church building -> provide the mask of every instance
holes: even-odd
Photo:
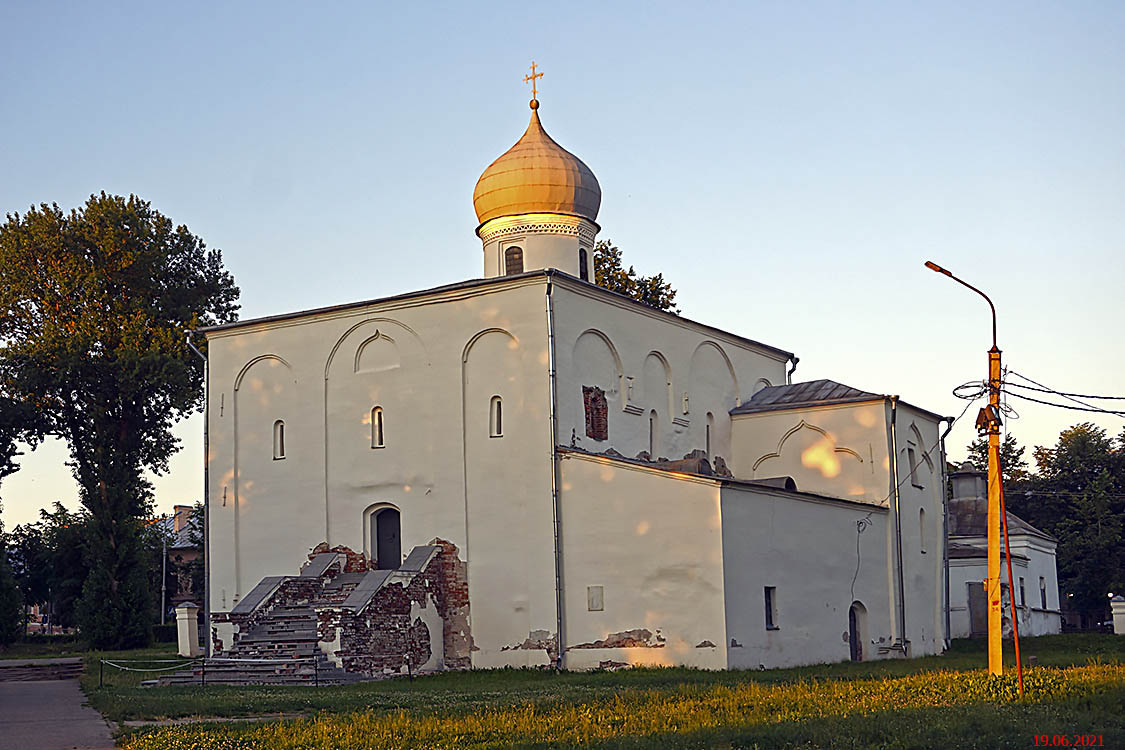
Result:
[[[594,284],[593,254],[602,189],[590,168],[546,134],[534,98],[525,134],[481,174],[473,196],[483,263],[482,278],[389,297],[232,323],[208,328],[208,623],[215,655],[312,654],[345,672],[375,675],[467,667],[683,665],[712,669],[773,667],[939,653],[946,643],[945,497],[940,416],[897,399],[824,380],[792,383],[797,357],[790,351],[650,307]]]

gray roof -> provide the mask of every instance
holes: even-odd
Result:
[[[987,500],[983,498],[956,498],[949,501],[949,537],[972,537],[983,538],[987,536]],[[1009,534],[1014,535],[1024,534],[1038,537],[1057,542],[1054,536],[1040,530],[1009,512],[1006,514]]]
[[[807,382],[788,385],[772,386],[764,388],[743,404],[731,410],[730,414],[743,414],[837,404],[882,400],[885,396],[853,388],[828,379],[821,379]]]

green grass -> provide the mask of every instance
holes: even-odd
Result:
[[[85,645],[75,636],[59,635],[47,636],[33,635],[15,643],[0,648],[0,659],[31,659],[82,656],[86,651]]]
[[[655,689],[668,690],[684,687],[736,686],[748,682],[772,684],[797,681],[901,677],[933,670],[976,670],[986,665],[984,645],[982,641],[956,641],[945,655],[906,660],[889,660],[761,671],[708,671],[678,668],[641,668],[610,672],[554,672],[547,670],[497,670],[443,673],[410,681],[399,679],[331,687],[224,686],[140,688],[141,675],[106,671],[106,688],[97,690],[97,656],[90,655],[83,684],[92,705],[113,720],[154,720],[189,716],[232,717],[288,713],[372,711],[473,711],[526,702],[579,702],[611,697],[621,692]],[[1084,665],[1090,661],[1125,662],[1125,638],[1097,634],[1053,636],[1024,640],[1023,657],[1035,655],[1040,666]],[[122,658],[168,658],[169,653],[150,649]]]
[[[1030,669],[1025,674],[1026,698],[1017,702],[1014,675],[994,679],[981,670],[970,672],[937,671],[901,677],[776,681],[745,680],[735,685],[681,684],[672,688],[623,690],[582,701],[522,699],[468,711],[442,706],[419,710],[324,712],[312,718],[258,724],[188,725],[143,730],[122,736],[120,745],[127,750],[185,750],[189,748],[287,750],[388,750],[392,748],[625,747],[854,747],[1031,747],[1037,734],[1102,734],[1104,746],[1115,747],[1125,729],[1125,665],[1098,664],[1082,667]]]

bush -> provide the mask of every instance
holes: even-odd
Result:
[[[154,641],[158,643],[174,643],[178,641],[177,628],[177,624],[173,622],[162,625],[153,625],[153,631]]]

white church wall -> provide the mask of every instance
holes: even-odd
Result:
[[[736,477],[750,479],[791,476],[801,491],[876,504],[886,504],[890,479],[887,420],[884,403],[880,401],[736,415],[732,421],[733,445],[730,458],[731,468]]]
[[[910,656],[917,656],[941,652],[944,638],[944,580],[943,539],[944,492],[940,462],[940,428],[936,418],[899,400],[896,419],[898,458],[899,507],[901,512],[902,558],[907,636],[910,643]],[[887,486],[881,497],[891,495],[891,487]]]
[[[599,456],[563,452],[560,461],[560,500],[565,596],[565,665],[573,669],[595,668],[603,662],[654,665],[686,665],[712,669],[726,668],[722,535],[719,502],[721,485],[715,480],[680,475]]]
[[[885,658],[879,651],[893,640],[891,600],[887,585],[888,563],[886,541],[888,510],[770,490],[726,485],[722,491],[722,543],[729,668],[785,667],[849,659],[849,609],[858,601],[863,660]],[[766,587],[773,588],[773,629],[766,627]],[[856,525],[863,520],[862,532]]]
[[[539,629],[555,630],[554,592],[530,581],[553,580],[549,412],[544,278],[535,277],[499,284],[255,324],[210,333],[211,529],[212,609],[225,612],[265,575],[295,574],[310,548],[322,541],[364,552],[372,546],[365,518],[372,506],[387,505],[400,509],[402,554],[439,536],[457,545],[468,565],[476,660],[485,665],[531,662],[529,652],[501,653],[501,648]],[[489,438],[489,404],[497,394],[503,398],[503,437]],[[272,425],[278,419],[285,420],[286,458],[273,459]],[[371,417],[374,406],[383,408],[384,446],[372,448]],[[237,374],[251,362],[236,393],[233,387]]]
[[[1021,636],[1034,636],[1061,633],[1061,615],[1059,608],[1054,543],[1025,534],[1017,534],[1010,537],[1013,559],[1013,581],[1016,591],[1016,600]],[[971,620],[968,598],[969,583],[983,583],[987,577],[987,560],[983,555],[979,557],[951,559],[950,567],[951,638],[966,638],[972,635]],[[957,541],[986,548],[987,540],[983,537],[959,537]],[[1002,559],[1001,580],[1007,585],[1007,564]],[[1039,579],[1042,577],[1047,606],[1043,607]],[[1020,601],[1020,578],[1024,578],[1024,598]],[[1010,615],[1006,608],[1003,614],[1006,620]]]
[[[785,383],[785,354],[602,293],[584,284],[559,278],[554,290],[559,404],[559,441],[598,453],[612,448],[630,459],[649,449],[650,414],[656,412],[658,458],[680,459],[693,450],[706,450],[708,415],[712,421],[711,454],[730,460],[730,409],[766,383],[775,385]],[[605,390],[608,403],[608,440],[594,440],[586,434],[582,386],[596,386]]]

